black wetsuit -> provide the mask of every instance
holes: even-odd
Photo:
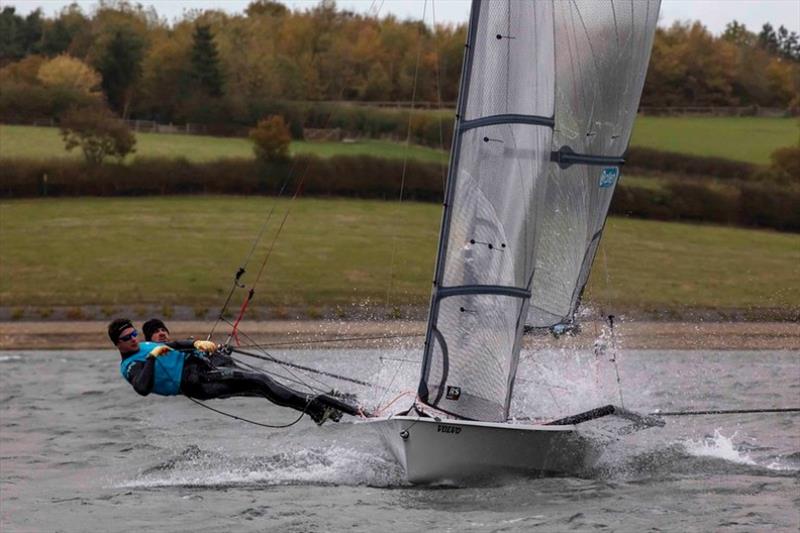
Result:
[[[189,397],[204,400],[237,396],[259,396],[267,398],[275,404],[307,412],[313,417],[325,407],[315,398],[324,399],[313,395],[299,393],[275,381],[265,374],[240,368],[229,356],[218,352],[206,356],[196,353],[185,358],[180,387],[181,393]],[[146,396],[153,390],[156,358],[150,357],[144,362],[134,362],[129,369],[128,374],[131,384],[138,394]],[[165,343],[171,348],[188,351],[194,351],[192,340]],[[127,355],[122,355],[123,360]]]

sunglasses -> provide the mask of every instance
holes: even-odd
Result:
[[[121,336],[117,339],[120,341],[125,342],[129,341],[133,338],[136,338],[138,335],[138,333],[135,329],[134,331],[127,335]]]

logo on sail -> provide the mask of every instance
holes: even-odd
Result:
[[[452,386],[447,386],[446,395],[446,399],[456,401],[460,398],[461,392],[460,387]]]
[[[607,188],[612,187],[615,183],[619,175],[619,167],[602,167],[599,185],[600,188]]]

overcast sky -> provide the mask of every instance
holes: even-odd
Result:
[[[700,20],[713,33],[720,34],[727,23],[735,19],[757,32],[766,21],[777,27],[782,24],[792,31],[800,32],[800,0],[662,0],[660,25],[670,25],[677,20]],[[339,8],[382,15],[392,13],[401,18],[421,19],[425,9],[425,20],[430,23],[435,15],[435,22],[465,22],[468,16],[470,0],[337,0]],[[138,0],[145,6],[154,6],[159,15],[171,21],[180,17],[185,9],[223,9],[230,12],[242,12],[250,0]],[[72,0],[2,0],[2,6],[16,6],[18,14],[26,14],[39,7],[50,17],[64,6],[70,4]],[[281,0],[292,9],[306,9],[314,6],[318,0]],[[76,0],[86,12],[98,3],[94,0]]]

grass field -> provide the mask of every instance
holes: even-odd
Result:
[[[252,144],[248,139],[175,134],[137,133],[136,154],[130,157],[182,157],[193,162],[201,162],[233,157],[254,158]],[[82,157],[80,149],[66,152],[58,128],[44,127],[0,125],[0,157],[48,158],[53,157]],[[324,158],[339,155],[369,155],[377,157],[403,159],[406,148],[405,144],[376,140],[364,140],[356,142],[318,142],[296,141],[291,144],[291,151],[295,154],[314,154]],[[423,146],[411,145],[407,148],[409,159],[447,163],[447,153]]]
[[[770,153],[777,148],[796,143],[800,134],[800,123],[795,119],[782,119],[747,117],[692,118],[654,117],[638,117],[631,144],[663,150],[696,155],[713,156],[762,164],[768,163]],[[252,147],[248,139],[138,133],[137,156],[183,157],[191,161],[199,162],[228,157],[253,157]],[[0,157],[20,157],[41,158],[65,156],[80,157],[80,151],[65,152],[57,128],[0,125]],[[392,158],[404,158],[406,145],[387,141],[366,140],[353,143],[329,142],[294,142],[291,147],[292,153],[311,153],[324,157],[361,154]],[[447,155],[441,151],[412,144],[408,149],[408,158],[426,161],[447,162]]]
[[[3,306],[43,306],[160,304],[218,307],[268,212],[277,207],[269,228],[274,228],[291,204],[290,216],[269,260],[256,297],[259,304],[294,306],[385,304],[391,281],[390,303],[427,305],[441,208],[431,204],[332,199],[300,199],[293,204],[268,198],[218,197],[165,197],[148,199],[103,199],[97,198],[5,201],[0,203],[0,301]],[[586,299],[616,312],[634,309],[669,311],[690,308],[797,308],[800,301],[800,235],[719,227],[610,218]],[[248,268],[251,282],[273,237],[269,229]]]
[[[760,164],[768,164],[771,152],[780,147],[796,144],[800,138],[800,123],[797,119],[746,117],[638,117],[635,124],[632,141],[632,145],[673,152],[702,156],[711,156]]]

